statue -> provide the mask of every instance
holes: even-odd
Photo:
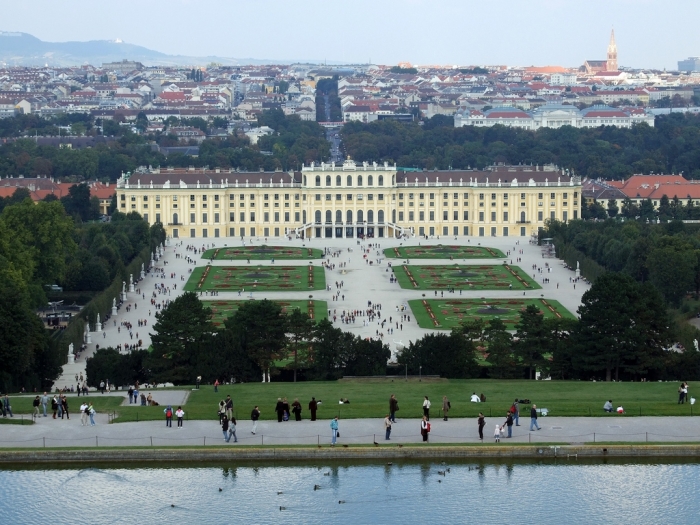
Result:
[[[123,281],[122,292],[122,294],[125,294],[126,292],[126,283],[127,282]]]
[[[116,316],[118,312],[117,311],[116,302],[116,298],[113,298],[112,305],[112,310],[111,312],[113,316]]]
[[[74,364],[75,360],[74,349],[74,344],[70,342],[68,349],[68,364]]]
[[[144,271],[144,265],[142,262],[141,267],[141,273],[145,272]]]
[[[129,292],[132,293],[135,291],[133,280],[133,274],[130,274],[129,279]]]
[[[100,321],[100,315],[101,314],[97,313],[96,318],[96,322],[95,331],[97,332],[101,332],[102,330],[102,325]]]
[[[697,339],[694,339],[694,346],[696,351],[700,351],[699,344]]]
[[[100,324],[100,315],[101,314],[97,313],[96,318],[96,323],[99,324]]]

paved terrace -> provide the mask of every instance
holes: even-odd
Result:
[[[288,240],[284,238],[246,238],[246,245],[302,246],[342,251],[341,256],[327,259],[336,266],[336,270],[326,272],[327,284],[331,284],[331,291],[325,290],[289,292],[252,292],[253,299],[288,300],[306,300],[311,294],[315,300],[326,300],[331,310],[337,312],[338,320],[343,310],[366,309],[368,300],[382,305],[382,317],[397,319],[397,308],[408,305],[409,300],[435,297],[430,291],[401,289],[398,283],[390,283],[388,263],[399,265],[402,259],[384,259],[382,250],[396,246],[454,244],[473,246],[480,245],[511,252],[506,260],[520,267],[541,285],[542,289],[525,292],[525,297],[553,299],[575,314],[583,293],[590,287],[584,283],[570,284],[569,279],[575,277],[575,272],[566,269],[560,260],[543,258],[541,247],[529,244],[528,237],[444,237],[426,240],[417,237],[406,240],[386,238],[368,240],[359,244],[356,239],[326,239]],[[74,365],[65,365],[61,376],[53,386],[61,388],[75,383],[75,374],[85,373],[85,359],[93,354],[97,344],[102,347],[132,344],[142,339],[144,348],[148,348],[156,311],[149,303],[156,283],[163,283],[171,289],[167,295],[158,295],[156,300],[174,299],[181,294],[191,269],[209,263],[184,248],[190,244],[200,248],[242,246],[240,238],[197,239],[172,240],[165,250],[165,256],[156,263],[156,268],[165,270],[164,274],[151,271],[136,287],[141,293],[129,293],[117,316],[103,324],[103,332],[91,334],[92,342]],[[399,341],[406,345],[433,331],[418,326],[409,308],[410,322],[403,322],[403,331],[395,329],[393,334],[388,333],[388,323],[382,331],[378,324],[362,325],[365,318],[359,317],[354,325],[335,323],[342,329],[364,337],[375,337],[377,330],[384,333],[384,340],[394,352]],[[518,290],[466,291],[447,295],[456,298],[523,298],[523,292]],[[504,259],[413,259],[410,263],[423,265],[482,264],[501,265]],[[271,260],[251,261],[250,265],[244,260],[230,261],[216,260],[211,264],[221,266],[272,266]],[[241,298],[236,290],[219,293],[215,300],[239,300],[250,297],[248,289]],[[367,257],[375,264],[367,265],[362,248],[371,243],[378,243],[380,247],[371,249]],[[333,302],[336,281],[345,283],[340,293],[345,297]],[[531,269],[533,265],[543,266],[549,262],[552,272],[540,274]],[[133,324],[133,340],[124,328],[118,329],[123,320]],[[305,265],[306,261],[275,261],[275,265]],[[147,327],[138,327],[138,319],[147,319]],[[196,258],[196,264],[188,264],[184,256]],[[550,278],[550,284],[542,284],[542,277]],[[348,263],[344,269],[337,268],[340,262]],[[312,260],[313,265],[320,265],[322,260]],[[517,263],[517,256],[523,260]],[[206,301],[210,296],[201,297]]]

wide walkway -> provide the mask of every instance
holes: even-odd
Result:
[[[326,259],[337,266],[335,270],[326,270],[326,279],[332,290],[285,292],[252,292],[253,299],[305,300],[312,294],[314,299],[328,301],[328,307],[339,319],[342,311],[367,309],[368,303],[381,304],[382,319],[392,317],[394,333],[389,333],[388,324],[383,329],[376,323],[363,326],[364,317],[357,318],[355,324],[335,324],[342,329],[364,337],[376,337],[378,332],[383,333],[383,340],[395,352],[399,343],[407,345],[433,330],[420,328],[415,321],[415,315],[409,310],[410,322],[403,322],[403,328],[396,329],[397,310],[411,299],[431,298],[432,294],[426,291],[401,289],[398,283],[389,283],[391,271],[387,263],[400,264],[402,259],[385,259],[383,249],[400,246],[452,244],[489,246],[512,254],[506,258],[535,278],[543,288],[525,292],[525,297],[555,299],[575,315],[583,293],[590,287],[583,282],[574,284],[569,281],[576,273],[565,268],[561,261],[551,258],[543,258],[541,247],[529,244],[528,237],[448,237],[429,239],[415,237],[407,240],[388,238],[377,238],[358,243],[358,239],[326,239],[288,240],[284,238],[245,238],[246,246],[254,245],[303,246],[341,252],[339,256]],[[149,347],[156,310],[150,303],[156,286],[165,285],[166,293],[156,294],[155,301],[172,300],[180,295],[192,269],[209,263],[185,248],[190,245],[200,248],[242,246],[240,238],[199,239],[172,239],[165,248],[165,255],[143,281],[136,283],[137,293],[127,293],[127,300],[117,316],[104,323],[102,332],[92,332],[89,348],[74,365],[65,365],[63,374],[55,383],[54,388],[75,384],[75,375],[85,371],[85,359],[92,355],[97,345],[103,347],[134,344],[141,338],[144,348]],[[498,291],[466,291],[453,297],[463,298],[523,298],[523,292],[515,290]],[[501,265],[504,259],[440,260],[415,260],[411,264],[477,264]],[[213,265],[272,266],[272,260],[254,261],[218,261]],[[236,291],[218,293],[217,300],[240,300],[250,297],[248,289],[242,298]],[[551,273],[539,274],[532,265],[543,266],[547,262],[551,268]],[[340,300],[334,301],[335,281],[343,283]],[[278,260],[273,265],[301,265],[307,262]],[[370,243],[380,245],[372,248],[365,259],[363,251]],[[131,335],[122,325],[125,321],[133,326]],[[196,259],[194,264],[186,262],[186,256]],[[550,278],[550,284],[542,284],[543,277]],[[138,320],[145,320],[146,326],[138,327]],[[322,260],[314,260],[311,264],[320,265]],[[338,268],[339,263],[347,263],[345,268]],[[202,295],[203,300],[214,298]],[[517,257],[523,260],[519,263],[515,262]]]
[[[157,421],[109,424],[107,414],[97,414],[95,427],[81,426],[80,414],[72,414],[70,420],[39,417],[35,425],[0,425],[0,447],[57,447],[174,446],[178,445],[205,446],[225,444],[218,421],[184,421],[181,429],[177,428],[175,420],[172,428],[166,428],[165,420]],[[513,426],[513,438],[500,440],[502,444],[523,443],[662,442],[700,442],[700,417],[621,417],[611,415],[604,417],[573,418],[557,417],[542,417],[538,420],[541,430],[529,431],[530,418],[521,418],[519,427]],[[245,415],[239,422],[237,428],[238,445],[329,445],[331,433],[328,420],[289,422],[259,421],[256,435],[251,434],[252,423]],[[339,420],[339,445],[371,444],[375,441],[381,445],[416,443],[421,441],[419,419],[400,419],[393,425],[390,442],[384,439],[383,418]],[[433,417],[431,423],[430,443],[480,443],[476,419],[451,419],[445,423],[441,418]],[[503,424],[505,418],[487,417],[484,432],[484,443],[493,443],[495,426]]]

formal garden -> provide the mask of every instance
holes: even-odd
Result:
[[[401,287],[407,289],[430,290],[440,290],[445,291],[450,289],[461,290],[531,290],[542,288],[519,267],[505,264],[501,265],[456,265],[406,265],[394,266],[393,270]]]
[[[461,259],[475,259],[504,258],[505,254],[500,250],[487,247],[476,246],[450,245],[424,246],[401,246],[384,250],[385,257],[390,258],[415,259],[448,259],[452,260]]]
[[[520,319],[520,315],[530,304],[540,309],[544,318],[571,319],[577,318],[557,301],[546,299],[525,299],[515,298],[493,299],[475,299],[443,298],[436,299],[410,300],[409,305],[420,327],[426,329],[438,329],[447,330],[458,327],[461,323],[480,319],[487,322],[493,319],[500,319],[506,326],[508,330],[514,330]]]
[[[276,300],[272,302],[280,306],[283,313],[288,314],[295,310],[305,313],[313,320],[318,322],[327,318],[327,302],[309,299],[294,301]],[[216,300],[212,301],[202,301],[205,307],[211,308],[212,314],[212,324],[218,327],[222,325],[226,319],[232,316],[246,301],[240,300]]]
[[[240,291],[247,294],[257,291],[295,291],[320,290],[325,289],[326,283],[324,269],[320,266],[239,266],[213,266],[209,266],[195,268],[184,288],[185,291]]]
[[[213,248],[205,251],[202,256],[203,259],[212,260],[303,260],[322,259],[323,251],[315,248],[295,247],[274,246],[260,245],[262,246],[249,245],[249,246]]]

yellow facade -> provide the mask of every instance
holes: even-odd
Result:
[[[318,238],[390,237],[405,234],[436,236],[530,236],[543,226],[547,218],[563,221],[580,218],[581,183],[578,178],[565,175],[553,167],[494,167],[484,170],[406,172],[389,165],[361,164],[348,160],[341,165],[322,164],[304,167],[301,172],[238,172],[231,170],[159,170],[135,174],[118,182],[117,191],[118,210],[125,213],[136,211],[150,223],[162,222],[169,236],[176,238],[203,237],[263,237],[300,236]]]

